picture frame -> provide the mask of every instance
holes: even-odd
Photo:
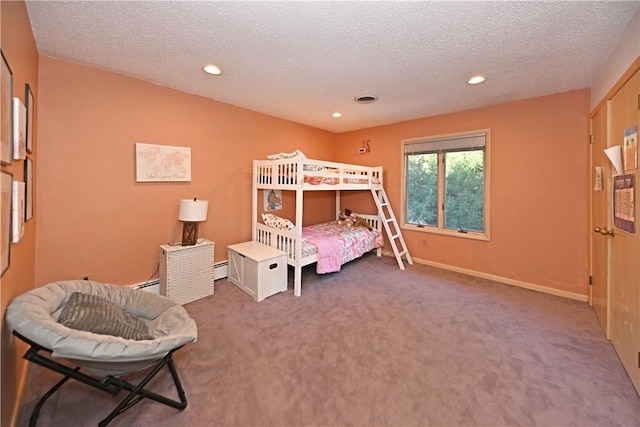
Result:
[[[153,144],[135,143],[136,173],[136,182],[191,182],[191,147],[168,146]]]
[[[13,117],[12,115],[13,123],[13,160],[24,160],[26,155],[26,108],[20,99],[14,96],[13,101]]]
[[[268,212],[273,211],[282,210],[282,190],[263,190],[264,204],[264,210]]]
[[[33,190],[34,186],[33,167],[33,160],[27,156],[24,163],[25,194],[25,199],[24,222],[28,221],[33,218],[34,205]]]
[[[2,58],[0,67],[0,163],[11,165],[13,156],[12,147],[13,147],[12,140],[13,135],[12,126],[13,75],[10,67],[1,49],[0,54]]]
[[[26,153],[33,153],[34,137],[35,104],[35,99],[30,85],[26,82],[25,87],[26,118]]]
[[[18,243],[24,234],[25,190],[25,182],[14,181],[12,185],[13,189],[12,196],[13,200],[12,201],[12,243]]]
[[[0,237],[0,278],[10,266],[10,257],[12,234],[11,225],[12,199],[13,177],[11,173],[2,170],[0,174]]]

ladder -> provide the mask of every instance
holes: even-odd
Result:
[[[401,270],[405,270],[402,258],[404,255],[408,263],[412,265],[413,263],[396,219],[383,186],[378,189],[372,188],[371,192],[377,206],[378,212],[384,226],[387,235],[399,266]]]

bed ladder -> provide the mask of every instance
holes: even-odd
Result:
[[[406,270],[405,269],[402,257],[405,256],[408,263],[412,265],[413,263],[403,237],[399,226],[390,204],[384,188],[380,187],[380,189],[370,189],[378,209],[378,213],[383,223],[387,235],[399,266],[401,270]]]

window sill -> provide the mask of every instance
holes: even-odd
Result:
[[[435,234],[453,237],[475,240],[484,241],[490,241],[489,235],[476,232],[469,231],[464,233],[459,232],[455,230],[444,229],[440,229],[430,226],[426,226],[418,227],[417,225],[409,224],[404,224],[401,228],[408,231],[414,231],[424,233]]]

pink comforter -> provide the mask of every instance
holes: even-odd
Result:
[[[336,221],[303,227],[303,237],[309,242],[315,245],[318,249],[316,272],[321,274],[340,271],[341,265],[361,256],[372,249],[382,247],[383,243],[382,234],[375,230],[371,231],[363,227],[348,227],[339,225]]]

